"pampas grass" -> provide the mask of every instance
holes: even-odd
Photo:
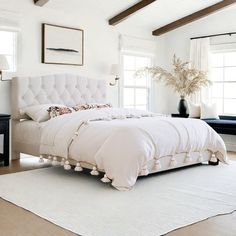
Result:
[[[154,80],[158,81],[162,81],[168,86],[174,89],[174,91],[178,93],[182,96],[188,96],[200,91],[201,88],[204,87],[211,85],[211,81],[207,79],[207,72],[202,71],[195,69],[191,69],[189,66],[190,62],[183,62],[181,59],[177,58],[174,54],[172,66],[173,64],[173,70],[172,72],[168,72],[168,71],[160,67],[146,67],[136,72],[137,77],[141,76],[148,75]]]

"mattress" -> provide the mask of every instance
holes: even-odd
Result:
[[[15,127],[14,146],[15,150],[20,152],[22,153],[26,153],[34,155],[39,154],[40,139],[41,139],[42,128],[45,124],[47,122],[39,123],[32,120],[23,120],[25,121],[18,122]]]

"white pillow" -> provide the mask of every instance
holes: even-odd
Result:
[[[195,104],[190,101],[188,101],[189,117],[190,118],[200,118],[201,116],[201,108],[199,104]]]
[[[49,120],[51,118],[48,111],[49,107],[54,106],[62,106],[64,105],[52,104],[42,104],[44,105],[39,105],[29,106],[24,108],[20,110],[21,115],[26,114],[28,116],[33,120],[37,122],[43,122]]]
[[[217,110],[217,106],[216,102],[215,104],[209,104],[201,103],[201,119],[219,119],[219,118]]]

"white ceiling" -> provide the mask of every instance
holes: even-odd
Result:
[[[222,0],[158,0],[145,8],[144,8],[115,27],[121,27],[125,24],[126,26],[144,28],[148,30],[152,31],[158,28],[199,10],[214,4]],[[136,3],[140,1],[136,0],[66,0],[50,0],[46,7],[49,7],[55,9],[72,12],[76,12],[80,9],[82,9],[92,16],[96,12],[107,20],[112,17]]]

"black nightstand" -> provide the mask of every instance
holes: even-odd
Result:
[[[0,161],[2,161],[4,162],[4,166],[9,166],[9,127],[10,115],[2,114],[0,114],[0,135],[4,135],[3,142],[3,155],[1,152],[0,157]]]
[[[181,115],[183,114],[171,114],[171,117],[176,118],[188,118],[189,116],[189,114]]]

